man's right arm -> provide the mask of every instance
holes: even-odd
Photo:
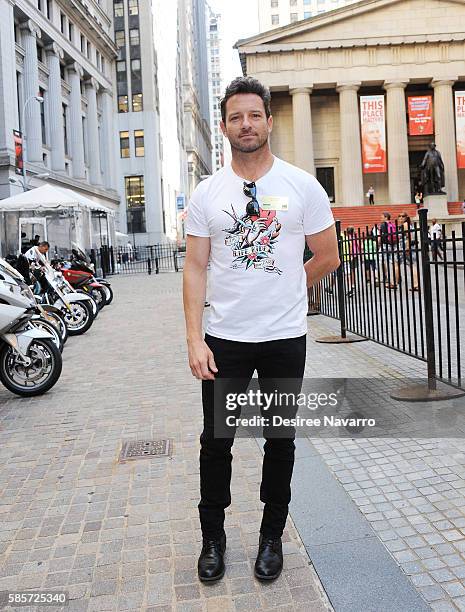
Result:
[[[183,295],[189,363],[192,373],[196,378],[204,380],[214,380],[214,374],[217,370],[212,352],[203,339],[202,328],[202,316],[205,304],[207,269],[210,252],[210,238],[188,235],[186,241],[186,255],[183,276]]]

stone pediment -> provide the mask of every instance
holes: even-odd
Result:
[[[363,0],[361,1],[326,13],[239,41],[236,45],[240,52],[250,52],[264,50],[281,50],[309,48],[326,48],[356,45],[396,44],[414,42],[465,40],[465,0]]]

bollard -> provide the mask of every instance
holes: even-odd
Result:
[[[148,257],[147,260],[148,275],[150,275],[152,274],[152,270],[150,257]]]
[[[155,256],[155,266],[156,274],[159,274],[159,261],[158,256]]]

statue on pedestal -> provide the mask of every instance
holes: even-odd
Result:
[[[429,145],[429,149],[426,153],[420,166],[421,174],[421,179],[423,187],[423,193],[427,195],[441,194],[445,194],[444,187],[445,183],[444,174],[444,164],[440,153],[436,148],[435,142],[434,142]]]

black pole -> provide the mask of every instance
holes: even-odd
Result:
[[[147,257],[148,274],[149,275],[153,274],[152,273],[151,261],[150,257],[151,256]]]
[[[344,254],[342,242],[343,239],[341,235],[341,223],[338,219],[335,224],[337,237],[340,265],[337,269],[336,274],[338,298],[338,305],[340,322],[341,332],[341,338],[347,338],[346,317],[345,305],[344,284],[344,260],[343,258]]]
[[[436,390],[436,366],[435,343],[434,330],[433,307],[430,263],[429,252],[428,229],[428,211],[425,207],[419,210],[422,273],[422,290],[424,302],[425,320],[426,349],[428,381],[428,389],[432,390]]]

